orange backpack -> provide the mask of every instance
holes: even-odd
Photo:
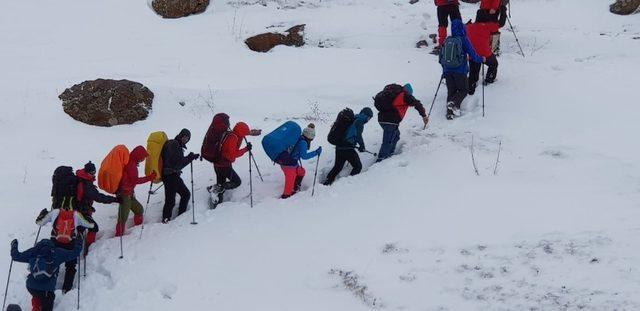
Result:
[[[71,242],[75,236],[75,227],[74,210],[59,209],[59,213],[55,221],[54,229],[55,235],[56,240],[61,243],[66,244]]]
[[[129,161],[129,151],[125,145],[116,145],[109,153],[102,162],[98,174],[98,184],[99,188],[109,193],[114,194],[117,192],[123,173],[124,168]]]

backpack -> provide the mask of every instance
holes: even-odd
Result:
[[[296,123],[292,121],[287,121],[273,131],[263,137],[262,141],[262,145],[269,158],[276,163],[284,165],[292,165],[292,162],[295,163],[291,153],[295,148],[300,139],[302,132],[301,127]]]
[[[441,50],[440,59],[440,64],[446,69],[453,69],[461,67],[467,61],[465,53],[463,47],[462,37],[453,37],[449,36],[445,41]]]
[[[223,113],[219,113],[214,116],[211,124],[204,138],[201,150],[201,154],[204,159],[210,162],[215,163],[223,159],[222,154],[222,146],[227,135],[229,134],[230,130],[229,116]]]
[[[52,209],[68,207],[73,208],[73,203],[74,205],[76,195],[78,180],[74,173],[72,168],[67,166],[59,166],[54,171],[52,178],[52,189],[51,193],[52,199]]]
[[[59,267],[54,265],[54,263],[52,259],[53,255],[53,249],[49,247],[40,247],[37,251],[36,256],[29,260],[29,270],[32,277],[37,281],[47,281],[56,276]]]
[[[168,139],[166,133],[162,131],[158,131],[150,134],[147,141],[147,147],[146,149],[149,154],[145,162],[145,175],[148,176],[153,172],[157,173],[156,174],[156,178],[152,183],[157,183],[161,182],[162,176],[162,162],[161,153],[164,145]]]
[[[344,108],[338,115],[329,132],[328,137],[328,142],[335,146],[339,146],[343,145],[348,144],[345,140],[348,128],[352,125],[355,120],[355,116],[353,111],[349,108]]]
[[[60,243],[67,244],[71,242],[75,237],[75,211],[70,209],[60,209],[57,217],[54,223],[53,234],[55,239]]]
[[[404,92],[404,88],[400,85],[396,84],[389,84],[373,98],[374,100],[374,104],[375,108],[379,111],[388,111],[393,109],[393,103],[396,97],[403,92]]]
[[[125,145],[117,145],[109,152],[102,162],[98,174],[98,184],[99,188],[109,193],[114,194],[117,192],[123,173],[124,168],[129,161],[129,151]]]

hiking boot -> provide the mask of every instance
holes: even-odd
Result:
[[[484,79],[483,85],[485,85],[486,86],[495,82],[496,80],[496,79],[492,77],[488,77]]]
[[[169,218],[164,218],[162,221],[163,224],[167,224],[170,220]]]
[[[477,88],[477,83],[478,82],[474,83],[470,85],[469,84],[469,88],[468,95],[473,95],[475,94],[476,86]]]
[[[453,102],[449,102],[447,105],[447,108],[446,117],[448,120],[452,120],[454,116],[454,112],[455,104]]]
[[[291,195],[287,195],[283,194],[282,196],[281,194],[281,199],[286,199],[290,197],[291,197]]]
[[[303,179],[303,176],[297,176],[294,183],[294,194],[300,191],[301,187],[301,183]]]
[[[223,193],[225,190],[226,189],[222,186],[224,185],[216,184],[212,186],[210,186],[206,189],[211,193]]]

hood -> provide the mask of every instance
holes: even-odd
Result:
[[[373,112],[371,108],[367,107],[366,107],[362,109],[359,114],[358,113],[355,117],[364,121],[364,123],[368,122],[373,116]]]
[[[248,125],[246,123],[242,122],[238,122],[235,126],[234,125],[233,132],[241,139],[248,135],[250,133],[250,129]]]
[[[93,182],[95,181],[95,177],[88,173],[83,169],[81,169],[76,171],[76,176],[81,179],[88,181]]]
[[[466,33],[464,25],[461,19],[456,19],[452,21],[452,35],[455,36],[466,36]]]
[[[147,151],[146,150],[143,146],[137,146],[131,151],[130,156],[129,162],[139,163],[146,159],[148,155]]]
[[[178,135],[176,135],[175,140],[179,142],[185,149],[187,147],[183,145],[182,144],[181,140],[183,137],[187,137],[188,142],[189,141],[191,137],[191,134],[189,130],[185,128],[180,131]]]

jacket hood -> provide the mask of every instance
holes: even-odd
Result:
[[[368,122],[371,118],[371,117],[361,112],[362,113],[358,113],[360,114],[355,115],[355,119],[358,120],[360,120],[363,124]]]
[[[131,151],[130,156],[130,162],[139,163],[143,161],[148,155],[147,151],[146,150],[143,146],[137,146]]]
[[[234,125],[233,132],[241,139],[248,135],[250,133],[250,129],[248,125],[246,123],[242,122],[238,122],[235,126]]]
[[[187,139],[187,141],[189,141],[191,137],[191,132],[187,129],[185,128],[181,130],[177,136],[176,134],[175,140],[184,148],[186,148],[186,144],[182,144],[182,138],[186,137]]]
[[[373,117],[373,112],[371,108],[367,107],[366,107],[362,109],[358,115],[356,115],[356,118],[360,117],[359,116],[364,118],[365,123],[370,119]]]
[[[466,33],[464,25],[461,19],[456,19],[452,21],[452,35],[455,36],[466,36]]]
[[[81,169],[76,171],[76,176],[81,179],[88,181],[93,182],[95,181],[95,177],[88,173],[83,169]]]

